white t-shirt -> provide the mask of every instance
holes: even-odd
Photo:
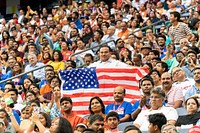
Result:
[[[167,119],[167,121],[170,120],[176,120],[178,119],[178,115],[176,110],[172,107],[167,107],[163,106],[157,110],[142,110],[140,114],[138,116],[134,122],[134,124],[136,124],[140,125],[140,130],[143,131],[148,131],[149,122],[148,120],[148,116],[152,114],[159,113],[163,113]]]

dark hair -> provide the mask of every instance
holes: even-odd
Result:
[[[161,79],[161,75],[159,71],[155,69],[152,69],[150,73],[148,74],[150,75],[154,72],[156,72]]]
[[[71,103],[69,104],[72,104],[72,99],[69,97],[62,97],[60,100],[60,105],[63,101],[67,101]]]
[[[93,58],[92,54],[88,53],[86,54],[85,54],[84,58],[87,57],[91,57],[92,61],[94,60],[94,56]]]
[[[89,129],[85,129],[81,132],[84,133],[97,133],[92,129],[87,128]]]
[[[158,50],[152,49],[154,50],[149,51],[153,53],[154,53],[155,56],[160,57],[160,54]]]
[[[46,65],[45,69],[45,71],[54,71],[54,67],[51,65]],[[51,67],[52,69],[51,70],[47,69],[46,68],[47,67]]]
[[[50,115],[45,114],[47,113],[41,112],[39,113],[44,117],[46,121],[46,125],[45,126],[46,128],[50,128],[51,124],[51,120],[49,116]]]
[[[55,61],[54,56],[54,55],[57,51],[59,58],[58,60],[61,61],[63,60],[63,56],[60,50],[54,50],[52,54],[52,61]]]
[[[158,35],[157,38],[163,38],[166,42],[166,36],[164,35]]]
[[[32,84],[34,86],[39,90],[39,88],[38,84],[34,83],[32,83],[28,88],[29,91]]]
[[[153,57],[152,60],[161,61],[161,58],[159,57]]]
[[[118,120],[119,122],[119,116],[117,112],[112,111],[110,112],[106,115],[106,121],[107,121],[109,117],[116,117]]]
[[[165,69],[164,72],[167,72],[168,71],[168,67],[167,63],[166,63],[162,61],[159,61],[155,64],[161,63],[161,67]]]
[[[133,125],[127,125],[129,126],[125,127],[124,132],[125,133],[132,130],[136,130],[138,133],[142,133],[140,130],[140,129]]]
[[[187,54],[193,53],[193,55],[194,53],[197,58],[197,53],[193,50],[189,50]]]
[[[100,34],[101,38],[105,35],[104,34],[101,30],[97,30],[94,32],[98,32]]]
[[[105,47],[109,49],[109,52],[112,52],[112,49],[107,45],[102,45],[99,49],[100,51],[100,49]]]
[[[33,82],[33,80],[29,78],[27,78],[25,79],[24,79],[22,84],[23,88],[23,92],[24,90],[25,94],[28,88],[26,90],[24,84],[24,83],[26,79],[28,79],[32,84]]]
[[[182,56],[185,56],[183,52],[182,51],[178,51],[177,53],[176,51],[176,55],[180,53],[184,55]]]
[[[148,63],[143,64],[143,66],[146,65],[148,65],[151,71],[153,68],[153,67],[151,63],[147,62]]]
[[[144,81],[150,81],[153,87],[154,85],[154,83],[152,78],[150,76],[149,78],[145,77],[141,79],[140,82],[140,87],[141,87]]]
[[[79,13],[75,11],[72,13],[74,14],[78,17],[79,17]]]
[[[91,108],[91,104],[94,99],[99,100],[97,101],[101,104],[102,108],[102,113],[105,114],[105,106],[101,98],[97,96],[93,97],[90,99],[89,109],[90,113],[90,114],[94,114],[94,113]]]
[[[59,77],[55,76],[53,76],[52,78],[51,76],[50,83],[51,83],[53,79],[58,79],[59,85],[60,86],[61,85],[61,81]]]
[[[198,98],[193,97],[189,97],[185,102],[184,105],[185,103],[185,107],[187,107],[187,104],[188,100],[193,99],[197,105],[197,107],[198,109],[200,105],[197,99]]]
[[[12,82],[7,82],[6,81],[5,86],[7,85],[11,85],[14,90],[15,87],[14,82],[10,81]]]
[[[40,101],[36,99],[34,100],[28,101],[31,103],[36,103],[39,108],[40,106]]]
[[[76,68],[76,62],[75,62],[71,60],[68,60],[66,61],[71,63],[70,67],[71,66],[72,68]]]
[[[170,12],[170,14],[174,15],[175,18],[177,18],[177,21],[180,21],[180,17],[181,17],[179,12],[175,11],[174,12]]]
[[[151,123],[155,126],[156,124],[161,131],[162,126],[167,123],[167,120],[164,114],[162,113],[155,113],[157,114],[153,114],[149,115],[149,116],[148,120],[149,118],[149,123]]]
[[[27,93],[32,93],[36,98],[36,93],[34,91],[30,90],[29,89],[26,93],[27,96]]]
[[[4,109],[0,109],[0,112],[4,112],[6,115],[7,120],[11,119],[10,118],[6,110]]]
[[[73,133],[72,127],[69,121],[66,119],[62,117],[59,117],[59,124],[56,130],[56,133]]]
[[[14,88],[10,89],[9,88],[8,92],[12,91],[15,92],[16,95],[18,95],[18,90]]]
[[[104,118],[99,114],[95,114],[91,116],[90,115],[88,122],[89,120],[89,124],[92,125],[96,120],[103,121],[104,121]]]

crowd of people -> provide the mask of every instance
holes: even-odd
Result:
[[[45,7],[40,11],[34,11],[31,7],[27,5],[27,9],[19,9],[19,13],[13,13],[13,19],[7,20],[1,16],[0,23],[0,69],[1,81],[5,80],[12,77],[39,67],[46,66],[31,73],[26,74],[5,82],[0,83],[0,132],[13,133],[79,133],[121,133],[119,132],[129,133],[147,131],[150,133],[164,133],[168,132],[175,133],[181,128],[185,127],[190,128],[192,127],[197,128],[200,124],[199,106],[200,90],[200,56],[199,52],[200,42],[200,12],[198,8],[198,2],[194,0],[118,0],[109,4],[98,0],[89,2],[84,0],[77,2],[71,0],[65,1],[59,0],[57,6],[49,10]],[[148,69],[149,74],[145,75],[138,83],[141,93],[141,98],[133,104],[123,99],[126,97],[126,88],[122,86],[113,87],[113,103],[106,106],[100,97],[96,96],[91,98],[88,106],[90,114],[86,116],[82,117],[73,110],[73,103],[72,99],[61,95],[61,80],[59,76],[59,71],[64,70],[69,70],[82,67],[113,68],[119,67],[122,68],[131,68],[131,67]],[[133,121],[133,124],[128,126],[121,132],[118,128],[119,123]],[[185,107],[187,113],[181,116],[178,114],[177,109]],[[182,15],[182,11],[186,11],[188,15]],[[155,29],[155,26],[160,27]]]

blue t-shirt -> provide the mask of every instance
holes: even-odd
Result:
[[[129,114],[129,116],[132,112],[132,106],[130,102],[128,102],[124,101],[121,105],[109,104],[106,108],[105,114],[106,113],[107,115],[110,111],[114,111],[118,113],[120,120],[122,118],[127,114]]]

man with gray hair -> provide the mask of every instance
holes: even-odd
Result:
[[[115,35],[115,28],[116,30],[115,26],[110,26],[107,31],[107,34],[103,36],[102,41],[103,42],[105,42],[113,40],[116,42],[116,41],[119,37]],[[115,43],[114,42],[110,42],[106,44],[113,50],[115,50],[116,46],[115,48]]]
[[[29,54],[28,56],[29,66],[28,64],[25,68],[25,72],[27,72],[34,69],[38,67],[44,66],[44,64],[40,62],[38,62],[37,57],[35,54]],[[33,76],[32,73],[28,74],[28,76],[31,76],[29,77],[34,78],[41,81],[41,80],[45,79],[45,69],[43,68],[40,69],[33,72]]]
[[[159,113],[163,113],[165,116],[167,120],[167,123],[175,124],[178,117],[177,111],[172,107],[167,107],[163,106],[163,103],[165,99],[165,94],[164,90],[163,90],[159,87],[152,89],[151,92],[150,98],[151,108],[147,110],[142,110],[134,122],[134,125],[139,128],[140,128],[141,131],[147,131],[148,129],[149,122],[148,120],[148,116],[152,114]]]
[[[161,133],[178,133],[177,129],[176,128],[173,124],[168,123],[164,125],[163,125],[161,129]]]

